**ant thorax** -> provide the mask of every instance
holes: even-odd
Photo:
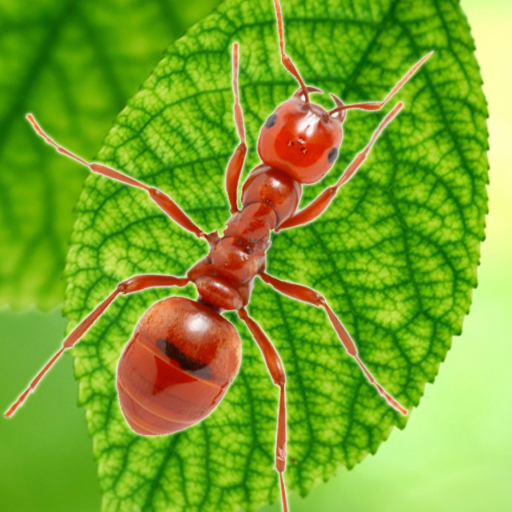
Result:
[[[237,309],[248,303],[250,288],[244,288],[251,284],[254,278],[265,266],[266,252],[270,246],[269,238],[271,230],[276,229],[296,211],[301,194],[301,184],[282,171],[263,164],[255,168],[250,174],[244,185],[242,195],[243,208],[230,219],[221,239],[212,247],[207,257],[192,268],[187,275],[198,286],[198,292],[205,301],[223,309]]]

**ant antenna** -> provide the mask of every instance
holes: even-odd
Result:
[[[411,77],[424,63],[428,59],[429,59],[435,51],[431,51],[416,63],[406,74],[393,88],[388,94],[382,102],[367,102],[348,105],[339,105],[334,109],[328,112],[331,116],[339,112],[344,112],[349,109],[360,109],[368,111],[376,111],[381,109],[391,98]],[[334,98],[337,104],[336,98]]]
[[[275,8],[277,16],[279,39],[282,62],[286,69],[296,78],[300,85],[302,89],[305,99],[305,103],[309,105],[309,100],[308,89],[305,84],[292,61],[284,52],[284,39],[283,22],[281,8],[279,0],[274,0]]]

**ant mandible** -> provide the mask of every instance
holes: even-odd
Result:
[[[156,303],[143,315],[121,356],[117,372],[117,387],[121,409],[130,427],[139,435],[166,435],[188,428],[208,416],[218,404],[238,372],[241,360],[241,340],[233,325],[219,313],[234,309],[248,327],[260,349],[273,381],[280,388],[275,459],[280,482],[283,510],[287,512],[288,508],[283,476],[286,460],[285,372],[278,353],[264,332],[246,311],[254,278],[258,276],[281,294],[324,308],[345,349],[357,362],[368,379],[391,406],[406,416],[407,411],[379,385],[360,359],[353,340],[322,295],[303,285],[282,281],[264,272],[266,252],[270,246],[270,233],[312,222],[325,211],[341,186],[354,176],[381,133],[404,106],[401,101],[385,116],[366,147],[355,158],[334,186],[329,187],[307,206],[297,212],[302,185],[316,183],[325,176],[337,158],[342,139],[342,124],[349,109],[380,110],[433,53],[426,55],[410,70],[381,102],[368,102],[346,105],[331,92],[336,107],[329,111],[310,101],[310,93],[323,91],[306,85],[291,60],[285,53],[282,15],[279,0],[274,0],[277,19],[281,59],[284,66],[300,84],[299,90],[272,113],[263,126],[258,141],[258,153],[263,163],[252,170],[242,189],[242,210],[237,207],[237,189],[247,150],[243,118],[238,91],[238,43],[233,44],[233,64],[234,118],[240,141],[227,167],[226,188],[232,216],[221,238],[216,232],[205,234],[165,193],[98,163],[90,164],[58,145],[43,132],[30,113],[27,117],[39,135],[60,152],[84,164],[93,172],[147,191],[155,203],[180,226],[209,243],[210,253],[190,269],[185,277],[148,274],[135,276],[125,281],[73,330],[64,341],[62,347],[44,367],[5,415],[11,417],[63,352],[77,342],[119,294],[133,293],[152,287],[185,286],[192,281],[199,292],[197,301],[181,297],[169,297]]]

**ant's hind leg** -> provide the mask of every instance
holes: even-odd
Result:
[[[280,358],[275,348],[258,324],[248,316],[246,310],[242,308],[238,313],[241,319],[245,322],[255,339],[263,355],[267,367],[275,384],[280,387],[280,395],[275,459],[276,463],[275,468],[279,474],[283,512],[288,512],[288,507],[283,474],[285,470],[286,460],[286,453],[285,449],[286,439],[286,418],[285,395],[285,372]]]
[[[66,338],[61,349],[57,352],[32,381],[29,386],[13,405],[9,409],[4,415],[8,417],[12,416],[17,409],[21,406],[27,397],[35,388],[41,379],[66,349],[73,347],[94,323],[103,313],[119,294],[127,294],[136,292],[153,287],[166,287],[177,286],[182,287],[187,285],[191,281],[187,278],[152,274],[146,274],[133,277],[118,284],[116,290],[112,293],[87,316]]]
[[[227,167],[225,186],[230,204],[230,211],[233,215],[238,212],[237,197],[237,191],[239,180],[247,152],[247,147],[245,141],[245,133],[242,110],[239,102],[238,81],[238,77],[239,45],[235,42],[233,45],[233,90],[235,98],[234,111],[234,117],[240,141]]]
[[[354,358],[367,378],[377,389],[381,395],[385,398],[389,405],[404,415],[407,415],[407,410],[403,407],[388,393],[384,389],[375,379],[359,358],[356,346],[350,335],[337,317],[328,305],[324,297],[312,289],[298,284],[282,281],[263,272],[259,274],[263,281],[270,285],[279,292],[293,298],[325,309],[330,320],[348,354]]]
[[[56,143],[47,135],[42,130],[35,120],[32,114],[27,114],[27,118],[33,126],[37,133],[48,143],[52,145],[61,153],[85,165],[93,172],[134,187],[145,190],[149,194],[151,198],[167,215],[182,227],[188,231],[194,234],[199,238],[205,238],[210,244],[218,238],[218,233],[206,234],[197,226],[193,222],[179,207],[171,198],[157,188],[148,186],[120,172],[103,165],[95,163],[90,164],[70,152]]]

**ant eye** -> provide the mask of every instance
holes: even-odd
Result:
[[[277,121],[277,117],[278,117],[276,113],[274,113],[270,115],[264,125],[267,128],[271,128]]]
[[[339,151],[337,147],[333,147],[335,148],[332,148],[328,155],[328,159],[329,163],[333,163],[336,159],[338,155],[338,151]]]

